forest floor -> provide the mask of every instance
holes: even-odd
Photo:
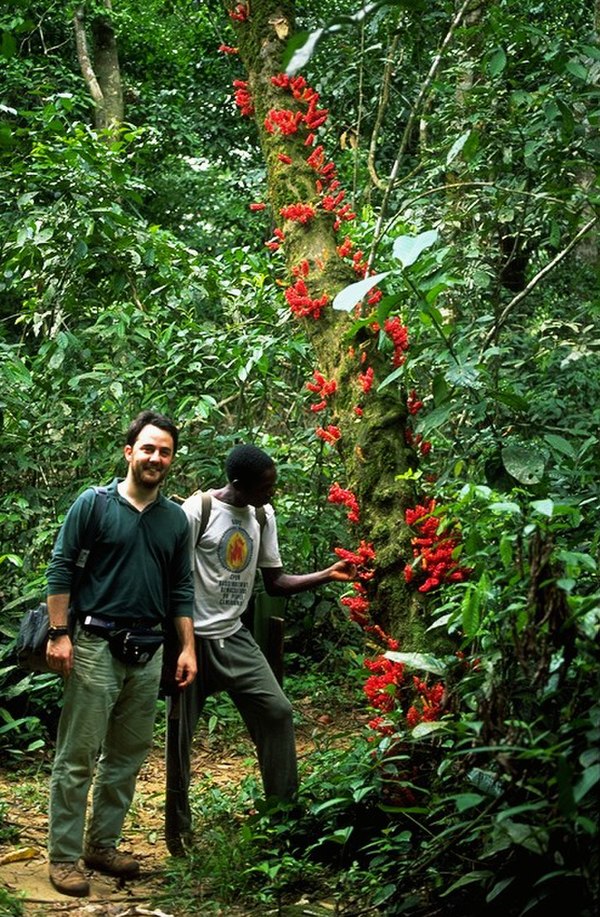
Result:
[[[141,877],[129,883],[90,871],[91,895],[81,899],[61,895],[49,884],[46,848],[47,832],[48,770],[47,762],[37,770],[0,767],[0,798],[9,803],[7,823],[11,840],[0,844],[0,889],[23,899],[23,917],[40,917],[66,915],[70,917],[134,917],[152,915],[156,917],[181,917],[176,908],[155,905],[164,890],[164,871],[172,860],[166,848],[163,832],[164,776],[163,750],[158,740],[139,776],[134,801],[126,822],[121,850],[134,852],[141,865]],[[235,787],[249,774],[259,777],[251,746],[244,740],[215,749],[214,743],[199,733],[194,748],[193,773],[222,790]],[[337,737],[354,733],[365,723],[365,717],[348,711],[332,717],[313,710],[308,698],[301,703],[301,724],[297,728],[297,746],[300,759],[309,755],[317,742],[325,740],[329,731]],[[257,914],[299,915],[332,915],[336,907],[332,900],[309,901],[302,896],[295,905],[270,911],[263,906],[259,911],[199,902],[197,913],[233,917],[253,917]],[[0,897],[0,917],[13,913],[4,909]]]

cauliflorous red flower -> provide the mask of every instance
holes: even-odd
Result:
[[[411,415],[415,415],[421,410],[423,406],[423,402],[418,399],[417,395],[414,389],[409,393],[407,400],[407,406],[408,410]]]
[[[249,11],[247,3],[239,2],[234,8],[229,10],[228,13],[231,19],[235,21],[243,22],[248,20],[249,15]]]
[[[285,206],[280,209],[280,214],[284,219],[294,221],[304,225],[310,222],[315,217],[315,210],[311,205],[300,202]]]
[[[329,425],[325,428],[321,427],[317,427],[316,431],[316,435],[324,441],[333,445],[341,438],[341,430],[336,425]]]
[[[293,313],[300,317],[309,317],[317,320],[321,317],[322,311],[329,302],[329,296],[324,294],[319,298],[315,298],[310,296],[305,282],[302,278],[298,278],[295,283],[286,289],[284,294]]]
[[[360,385],[364,393],[368,393],[371,389],[373,384],[374,378],[374,371],[372,367],[368,367],[364,373],[359,373],[358,376],[359,385]]]
[[[337,481],[331,485],[328,497],[328,501],[337,504],[344,505],[348,510],[347,519],[353,523],[358,523],[360,518],[360,509],[358,501],[354,493],[350,490],[341,488]]]

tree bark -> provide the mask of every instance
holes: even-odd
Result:
[[[305,264],[309,271],[303,275],[310,297],[318,298],[325,294],[329,303],[318,318],[302,318],[314,349],[317,369],[328,379],[335,378],[338,387],[326,422],[340,427],[342,435],[335,445],[343,460],[347,480],[340,485],[355,492],[360,508],[360,520],[351,536],[373,543],[377,557],[375,575],[368,588],[372,620],[401,641],[403,648],[422,649],[431,643],[426,635],[422,596],[406,585],[402,572],[405,564],[412,559],[411,533],[404,521],[404,511],[415,504],[415,492],[410,476],[399,482],[397,477],[417,467],[417,457],[405,438],[408,416],[405,392],[391,384],[377,394],[376,387],[392,370],[390,356],[378,350],[378,333],[366,325],[350,342],[346,337],[358,315],[331,309],[330,303],[340,290],[358,279],[349,259],[341,257],[337,249],[343,240],[343,225],[336,231],[335,214],[323,208],[323,193],[315,183],[315,169],[306,161],[315,147],[307,143],[307,130],[286,134],[265,128],[272,109],[302,112],[302,103],[271,82],[282,70],[282,54],[294,28],[294,8],[290,0],[255,0],[243,6],[241,19],[232,17],[241,60],[246,70],[248,88],[267,170],[267,192],[275,224],[285,237],[284,248],[287,272],[291,283]],[[314,207],[314,217],[305,224],[281,217],[281,208],[298,202]],[[357,376],[368,367],[373,368],[375,384],[367,394],[362,390]],[[360,404],[364,412],[358,417],[355,408]]]
[[[74,20],[77,52],[81,70],[95,105],[95,130],[106,132],[106,137],[110,141],[114,138],[124,117],[124,107],[121,77],[116,38],[111,20],[112,0],[103,0],[107,15],[96,16],[92,22],[91,29],[93,40],[93,64],[88,49],[86,31],[85,3],[78,6],[75,12]]]

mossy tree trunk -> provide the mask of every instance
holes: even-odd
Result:
[[[305,99],[294,98],[288,87],[275,86],[271,80],[282,73],[282,54],[294,28],[294,7],[285,0],[251,0],[251,4],[225,5],[232,17],[239,54],[247,75],[247,87],[241,87],[245,113],[254,115],[267,168],[267,196],[278,231],[282,233],[286,268],[290,284],[300,275],[304,280],[308,296],[316,300],[325,295],[327,300],[318,317],[301,317],[314,349],[317,369],[328,379],[335,378],[338,387],[325,422],[338,426],[342,434],[335,446],[342,456],[347,478],[340,486],[354,491],[360,505],[360,519],[356,527],[356,537],[372,543],[376,551],[376,573],[369,587],[370,611],[373,621],[400,640],[404,649],[424,649],[427,643],[423,598],[404,582],[403,567],[412,558],[411,533],[404,521],[404,509],[415,504],[414,485],[397,477],[416,467],[417,457],[404,438],[407,421],[406,394],[391,385],[377,394],[377,384],[391,372],[390,355],[377,350],[378,333],[367,327],[351,340],[346,337],[358,314],[333,310],[330,303],[340,290],[358,279],[351,262],[337,251],[344,237],[342,225],[336,228],[336,213],[323,207],[324,189],[319,187],[314,167],[307,161],[318,140],[306,144],[311,126],[301,120],[306,108]],[[289,133],[266,129],[271,111],[285,110],[296,116],[302,128]],[[299,203],[312,206],[315,215],[305,223],[283,217],[280,209]],[[367,394],[362,390],[358,374],[368,366],[374,370],[374,385]],[[325,100],[318,100],[317,109],[321,111]],[[362,416],[357,416],[356,406],[362,407]]]
[[[112,0],[101,0],[105,13],[94,15],[91,21],[91,28],[93,49],[91,56],[88,49],[86,30],[86,4],[81,4],[75,9],[74,22],[78,59],[83,76],[95,106],[94,123],[96,130],[106,132],[105,137],[110,142],[124,118],[124,106],[121,76],[116,38],[111,19],[112,9]]]

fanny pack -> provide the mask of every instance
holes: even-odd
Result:
[[[164,642],[164,634],[160,631],[140,627],[124,628],[119,628],[117,622],[100,619],[95,616],[85,616],[82,622],[83,629],[107,640],[112,656],[126,665],[145,665],[150,661]]]
[[[164,642],[164,637],[162,633],[143,629],[135,629],[131,630],[121,630],[111,632],[108,637],[109,648],[113,656],[120,661],[128,665],[144,665],[150,661]]]

